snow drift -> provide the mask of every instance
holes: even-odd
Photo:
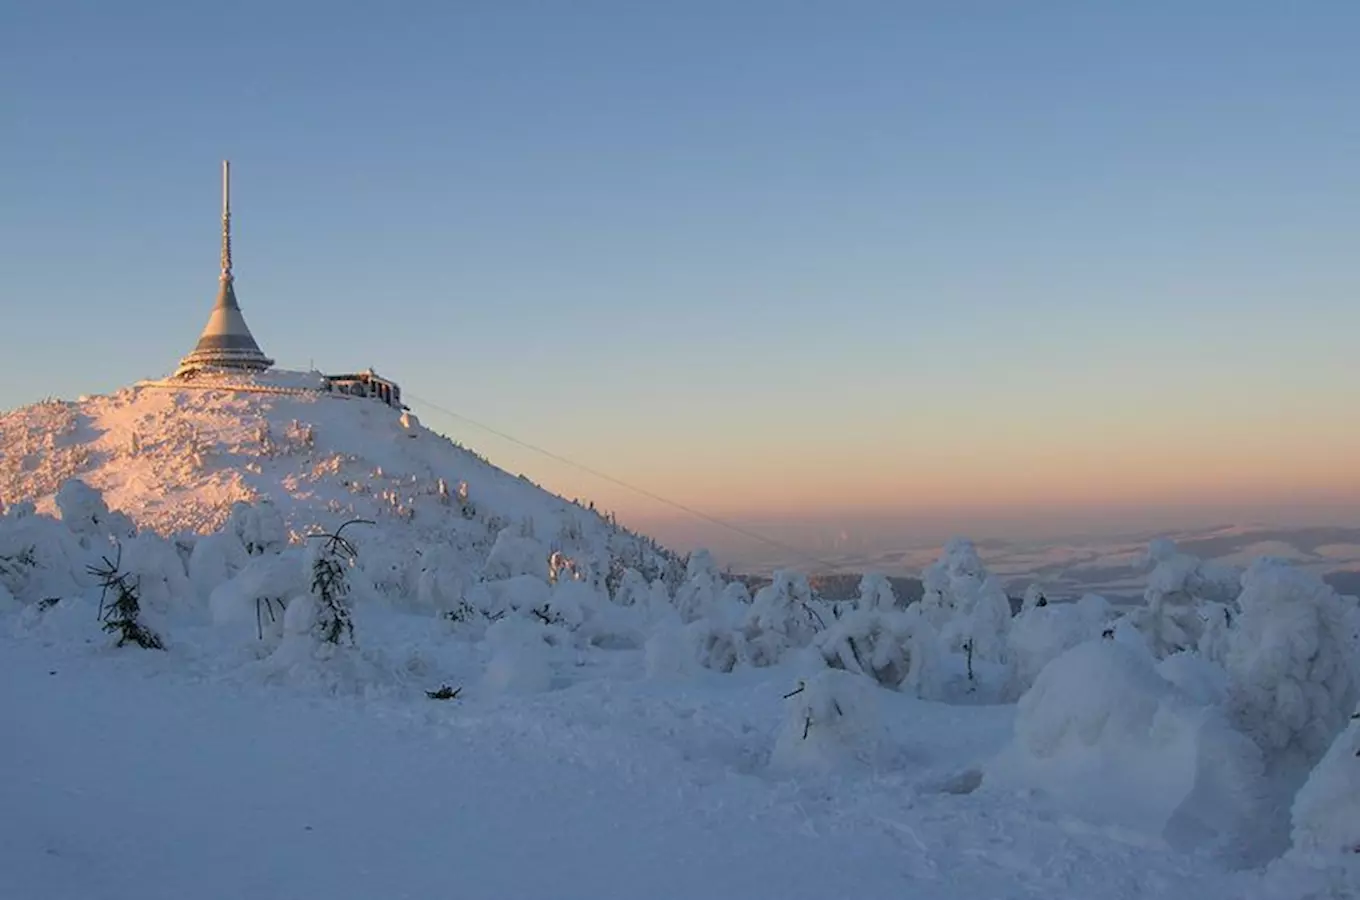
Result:
[[[1259,752],[1250,740],[1233,729],[1219,709],[1194,702],[1157,673],[1151,656],[1114,641],[1097,639],[1074,647],[1045,667],[1018,705],[1013,743],[992,765],[985,776],[989,785],[1032,790],[1090,822],[1123,827],[1182,848],[1221,848],[1249,825],[1261,791],[1262,764]]]

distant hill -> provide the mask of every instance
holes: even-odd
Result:
[[[809,576],[809,582],[819,595],[828,600],[836,601],[853,599],[856,595],[861,575],[852,573],[838,573],[833,574]],[[919,578],[895,576],[890,575],[889,579],[900,602],[904,605],[918,601],[923,596],[923,584]],[[1327,573],[1322,578],[1340,593],[1345,595],[1360,596],[1360,571],[1348,570]],[[764,576],[737,575],[738,579],[744,582],[752,592],[771,583],[771,578]],[[1011,596],[1013,607],[1018,603],[1018,598]]]
[[[858,586],[862,576],[857,573],[835,573],[809,576],[809,582],[818,595],[828,600],[835,601],[854,599],[858,592]],[[900,603],[906,604],[918,601],[923,596],[923,586],[920,579],[911,577],[889,576],[888,579],[892,586]],[[744,583],[752,593],[771,583],[771,578],[767,576],[738,574],[733,576]]]

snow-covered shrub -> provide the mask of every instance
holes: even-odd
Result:
[[[635,569],[630,567],[622,569],[617,584],[612,593],[613,600],[616,604],[627,607],[638,606],[646,606],[650,592],[650,586],[643,575]]]
[[[1041,587],[1037,584],[1032,583],[1026,590],[1022,600],[1021,610],[1021,614],[1036,608],[1046,607],[1050,602]]]
[[[652,677],[689,674],[699,668],[728,673],[751,660],[744,633],[738,625],[720,611],[713,616],[686,624],[672,611],[661,623],[655,626],[644,644],[644,656],[647,673]]]
[[[1197,645],[1198,652],[1206,658],[1221,664],[1226,657],[1238,608],[1235,600],[1232,604],[1210,601],[1203,601],[1197,606],[1202,625]]]
[[[816,636],[816,645],[826,663],[831,667],[868,676],[883,686],[896,689],[906,686],[919,686],[925,666],[931,658],[930,649],[936,638],[932,628],[917,604],[898,611],[894,591],[886,577],[870,574],[861,579],[858,596],[851,607],[827,623],[827,628]]]
[[[1218,663],[1195,651],[1182,651],[1160,660],[1155,667],[1158,674],[1175,686],[1195,702],[1207,706],[1223,707],[1227,700],[1229,687],[1228,675]]]
[[[143,532],[122,543],[122,569],[134,583],[138,585],[141,602],[156,612],[164,614],[189,602],[194,594],[183,561],[173,543],[152,532]]]
[[[266,500],[250,504],[239,502],[232,504],[226,528],[241,544],[249,556],[281,552],[288,544],[288,535],[283,516],[273,503]]]
[[[1029,688],[1046,665],[1071,648],[1102,635],[1112,617],[1112,612],[1107,601],[1096,595],[1087,595],[1075,603],[1058,603],[1049,601],[1038,591],[1033,589],[1026,594],[1025,604],[1012,623],[1007,636],[1013,679],[1012,696],[1017,696]]]
[[[1360,872],[1360,708],[1351,715],[1348,725],[1334,741],[1295,798],[1292,809],[1294,851],[1302,856],[1327,861],[1340,860]]]
[[[243,548],[233,535],[218,532],[204,536],[195,542],[190,554],[188,570],[191,585],[200,597],[208,597],[216,586],[229,579],[246,564],[248,557]]]
[[[1144,594],[1145,605],[1131,613],[1130,620],[1145,636],[1153,653],[1159,658],[1199,646],[1210,618],[1224,616],[1223,607],[1232,603],[1239,590],[1241,574],[1236,568],[1204,561],[1179,551],[1171,540],[1159,539],[1149,545],[1147,561],[1151,568]]]
[[[436,546],[428,546],[422,549],[420,566],[415,576],[415,598],[418,606],[422,609],[441,613],[455,610],[460,606],[470,586],[470,578],[466,569],[447,557]]]
[[[354,535],[351,542],[356,554],[353,589],[356,597],[379,598],[403,605],[413,592],[409,583],[415,557],[408,544],[376,529],[367,535]]]
[[[280,553],[288,546],[287,534],[281,514],[268,502],[252,505],[239,502],[232,505],[226,524],[220,531],[197,538],[191,549],[187,567],[190,584],[200,598],[209,598],[216,587],[230,579],[245,568],[252,558],[259,555]]]
[[[100,492],[78,479],[66,480],[57,491],[54,499],[62,520],[70,531],[85,540],[107,538],[123,540],[135,534],[136,527],[128,516],[120,512],[110,511]]]
[[[685,580],[675,592],[674,606],[684,622],[692,622],[707,616],[717,602],[723,587],[722,577],[711,554],[706,549],[698,549],[690,555],[686,569]]]
[[[550,647],[545,638],[545,628],[519,616],[507,616],[495,622],[487,629],[486,640],[492,651],[485,674],[484,683],[494,691],[515,694],[536,693],[548,690],[552,685],[552,670],[549,658]]]
[[[671,592],[665,581],[659,577],[650,582],[647,603],[650,613],[655,617],[660,618],[674,612]]]
[[[82,596],[52,597],[22,606],[16,621],[16,631],[25,632],[44,639],[67,641],[92,641],[97,635],[97,631],[103,627],[100,611],[93,599]]]
[[[1311,768],[1332,743],[1360,698],[1356,650],[1349,628],[1354,598],[1343,598],[1317,576],[1276,560],[1262,559],[1253,564],[1243,576],[1239,618],[1230,636],[1224,664],[1229,677],[1229,708],[1236,724],[1255,740],[1271,761]]]
[[[1013,741],[989,767],[985,780],[989,785],[1037,791],[1053,803],[1096,824],[1115,825],[1161,837],[1176,846],[1219,849],[1250,828],[1262,791],[1262,763],[1259,749],[1231,726],[1219,708],[1197,704],[1158,674],[1150,655],[1116,641],[1099,639],[1075,646],[1044,668],[1029,691],[1019,700]]]
[[[244,631],[247,627],[252,638],[273,641],[282,637],[284,612],[290,599],[307,591],[309,582],[301,564],[302,551],[296,550],[290,553],[276,554],[255,557],[238,574],[214,588],[209,599],[209,607],[214,623],[221,626],[240,626]]]
[[[522,535],[517,528],[507,527],[499,531],[484,566],[483,577],[488,580],[505,579],[523,575],[530,575],[547,582],[549,578],[549,553],[546,547],[533,537]]]
[[[510,614],[529,616],[532,609],[543,609],[550,605],[552,588],[545,580],[531,575],[518,575],[510,578],[478,582],[470,587],[466,594],[467,603],[488,618],[499,618]]]
[[[1009,599],[1001,583],[986,570],[972,542],[965,538],[955,538],[947,543],[941,558],[922,572],[924,593],[921,602],[922,612],[939,634],[946,652],[971,654],[974,659],[994,663],[1007,662],[1007,635],[1011,625],[1011,608]]]
[[[91,582],[85,568],[92,560],[90,553],[64,523],[49,516],[33,514],[31,504],[11,504],[4,516],[0,516],[0,583],[19,603],[27,605],[54,597],[72,596],[86,589]]]
[[[789,650],[808,646],[818,631],[825,627],[825,620],[817,609],[808,580],[804,575],[786,570],[774,572],[772,583],[757,592],[746,618],[745,631],[751,662],[758,666],[773,665]]]
[[[721,672],[730,672],[750,660],[750,652],[746,645],[746,639],[741,630],[719,619],[707,619],[692,623],[686,628],[698,663],[705,668]]]
[[[867,573],[862,576],[858,586],[858,594],[854,602],[856,609],[863,611],[890,611],[898,608],[898,599],[890,581],[886,576],[878,573]]]
[[[611,602],[604,588],[587,581],[566,580],[554,584],[548,610],[556,613],[560,622],[575,633],[575,638],[580,644],[612,649],[629,649],[641,647],[647,636],[648,612],[645,606],[621,606]]]
[[[878,707],[877,688],[871,681],[842,670],[827,669],[800,681],[797,687],[786,696],[786,718],[783,726],[777,734],[770,764],[777,769],[830,772],[850,768],[872,767],[880,761],[885,745],[883,728]]]
[[[725,585],[720,595],[720,607],[728,609],[748,608],[753,601],[748,588],[743,582],[734,580]]]

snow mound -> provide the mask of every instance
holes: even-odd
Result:
[[[549,690],[552,685],[552,671],[544,628],[519,616],[509,615],[488,627],[486,638],[493,651],[485,673],[484,684],[494,692],[512,694],[532,694]]]
[[[1022,692],[1031,686],[1045,666],[1068,650],[1082,643],[1101,636],[1113,614],[1107,601],[1096,595],[1086,595],[1075,603],[1057,603],[1049,602],[1040,596],[1033,604],[1027,595],[1025,608],[1014,618],[1007,637],[1013,665],[1013,676],[1018,692]]]
[[[1123,828],[1161,839],[1175,847],[1223,849],[1249,826],[1262,790],[1262,764],[1259,752],[1250,740],[1233,730],[1217,708],[1197,704],[1157,673],[1150,655],[1112,640],[1095,640],[1072,648],[1047,666],[1019,702],[1013,743],[993,763],[985,776],[989,785],[1037,791],[1056,805],[1092,823]]]
[[[878,688],[872,680],[841,670],[828,669],[804,679],[788,697],[785,722],[777,736],[771,759],[772,769],[789,771],[809,770],[823,772],[871,767],[878,763],[885,747],[884,733],[878,705]]]
[[[1294,850],[1301,856],[1332,861],[1339,857],[1360,872],[1360,708],[1352,716],[1348,726],[1333,743],[1295,798],[1292,811]]]

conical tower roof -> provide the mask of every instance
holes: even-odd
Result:
[[[269,368],[275,362],[263,354],[245,321],[236,298],[231,263],[229,187],[229,162],[223,161],[223,227],[222,268],[217,298],[207,323],[194,350],[182,359],[176,374],[181,375],[206,368],[239,369],[257,371]]]

